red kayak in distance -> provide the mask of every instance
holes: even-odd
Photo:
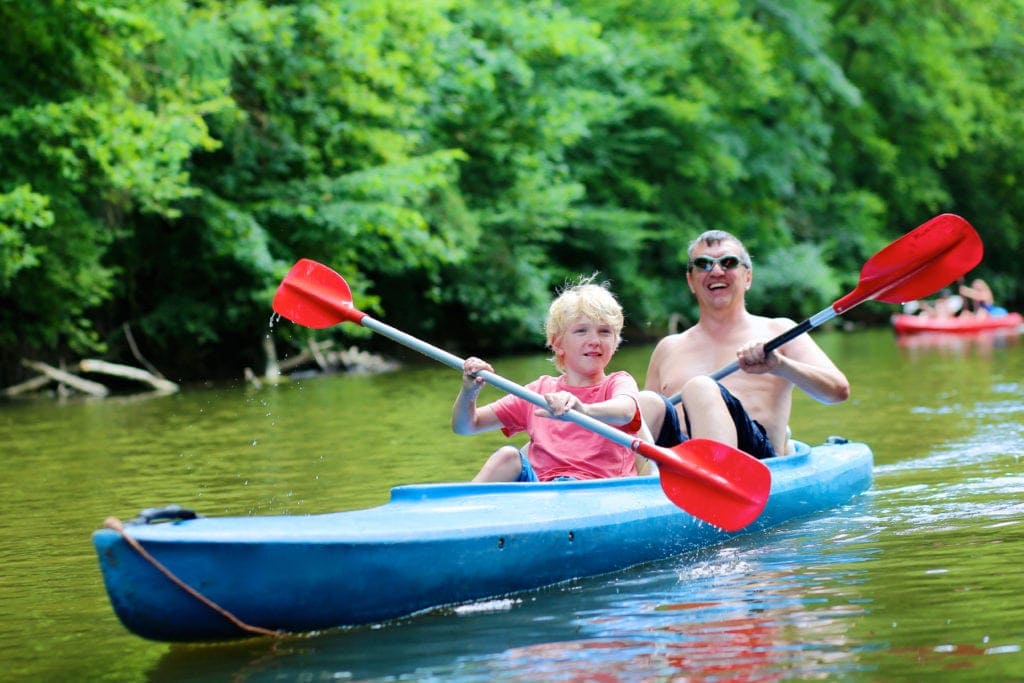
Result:
[[[897,334],[908,334],[922,332],[968,333],[990,330],[1020,328],[1024,319],[1019,313],[1014,312],[999,316],[962,316],[947,318],[941,318],[919,315],[897,314],[892,316],[892,324]]]

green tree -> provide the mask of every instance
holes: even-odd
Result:
[[[86,352],[127,357],[122,325],[129,322],[145,353],[175,377],[237,376],[244,365],[259,367],[274,288],[295,258],[312,257],[332,265],[350,281],[357,305],[441,344],[482,353],[536,346],[551,292],[574,275],[598,271],[611,281],[627,312],[631,338],[660,334],[671,314],[695,312],[682,284],[686,245],[702,229],[725,228],[744,239],[757,259],[761,310],[794,316],[818,309],[857,278],[860,266],[876,249],[938,212],[954,211],[974,222],[990,249],[980,272],[1007,303],[1022,299],[1014,254],[1019,246],[1021,113],[1024,0],[907,3],[821,0],[700,0],[676,4],[650,0],[425,0],[80,0],[74,3],[0,3],[8,38],[0,47],[0,297],[0,374],[12,379],[25,355],[57,360]],[[273,336],[299,345],[311,332],[281,324]],[[356,326],[342,326],[317,335],[360,334]]]
[[[121,265],[104,261],[106,251],[126,228],[125,218],[131,211],[173,218],[179,214],[175,203],[194,194],[184,167],[194,149],[214,146],[202,116],[211,109],[209,96],[199,88],[160,88],[152,84],[143,53],[160,36],[150,12],[164,3],[146,2],[118,3],[85,0],[75,3],[0,3],[0,17],[8,36],[0,47],[0,217],[6,247],[2,253],[0,290],[7,304],[0,311],[2,360],[5,370],[16,365],[18,355],[43,352],[57,354],[103,349],[96,325],[96,312],[111,296]]]

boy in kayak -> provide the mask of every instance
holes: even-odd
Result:
[[[847,379],[809,335],[804,334],[766,355],[763,343],[796,326],[792,319],[755,316],[746,310],[745,295],[754,280],[750,256],[738,238],[724,231],[714,230],[703,233],[689,245],[686,281],[699,306],[699,322],[683,332],[662,338],[651,355],[641,402],[644,419],[660,446],[671,447],[690,437],[708,438],[731,445],[761,459],[788,452],[788,426],[794,385],[826,405],[847,400],[850,388]],[[707,375],[737,360],[741,370],[717,382]],[[673,406],[664,397],[682,390],[681,406]]]
[[[543,375],[526,386],[544,397],[549,406],[546,410],[512,394],[478,408],[475,400],[485,381],[474,374],[482,370],[493,372],[491,365],[474,356],[464,360],[462,386],[453,406],[451,427],[456,434],[468,435],[501,428],[506,436],[526,431],[531,441],[521,450],[508,444],[492,454],[472,481],[540,481],[618,477],[637,474],[633,451],[560,417],[572,409],[635,435],[642,429],[638,384],[627,371],[604,372],[619,345],[624,320],[621,306],[605,284],[594,284],[592,276],[563,291],[550,305],[546,325],[547,346],[553,351],[552,361],[560,373],[558,377]]]

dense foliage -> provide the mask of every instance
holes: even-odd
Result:
[[[695,314],[682,280],[686,243],[704,228],[723,227],[745,238],[756,260],[756,310],[799,318],[815,312],[855,285],[861,264],[879,247],[939,212],[954,211],[973,221],[989,248],[981,269],[1003,303],[1020,303],[1017,218],[1024,216],[1024,158],[1014,149],[1024,134],[1024,0],[902,2],[898,0],[692,0],[682,3],[642,0],[43,0],[0,3],[6,38],[0,50],[0,379],[17,379],[24,356],[55,361],[92,353],[128,360],[127,329],[148,358],[178,379],[240,375],[243,366],[262,368],[272,292],[293,261],[303,255],[332,265],[352,284],[357,305],[391,324],[455,350],[489,353],[536,345],[551,291],[575,274],[599,271],[610,280],[628,312],[631,339],[661,334],[671,314]],[[310,332],[280,324],[273,333],[282,354]],[[358,327],[344,326],[319,335],[358,335]]]

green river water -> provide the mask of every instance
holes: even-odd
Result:
[[[210,515],[306,514],[364,507],[386,502],[390,486],[406,483],[467,480],[503,438],[499,433],[459,438],[448,430],[449,408],[460,383],[457,372],[417,357],[399,371],[373,376],[329,376],[255,388],[244,385],[191,389],[163,398],[0,403],[0,452],[6,471],[0,482],[0,625],[0,679],[34,681],[617,680],[1024,680],[1024,602],[1019,597],[1024,565],[1024,350],[1017,336],[900,338],[885,329],[815,335],[850,378],[854,396],[842,406],[821,406],[800,394],[794,408],[793,435],[813,445],[834,434],[869,443],[875,454],[875,486],[845,507],[696,553],[621,572],[373,627],[220,644],[172,645],[143,640],[122,628],[108,603],[89,536],[110,514],[127,520],[143,508],[176,502]],[[522,383],[551,368],[541,355],[492,360],[498,373]],[[651,348],[624,346],[612,363],[642,380]]]

